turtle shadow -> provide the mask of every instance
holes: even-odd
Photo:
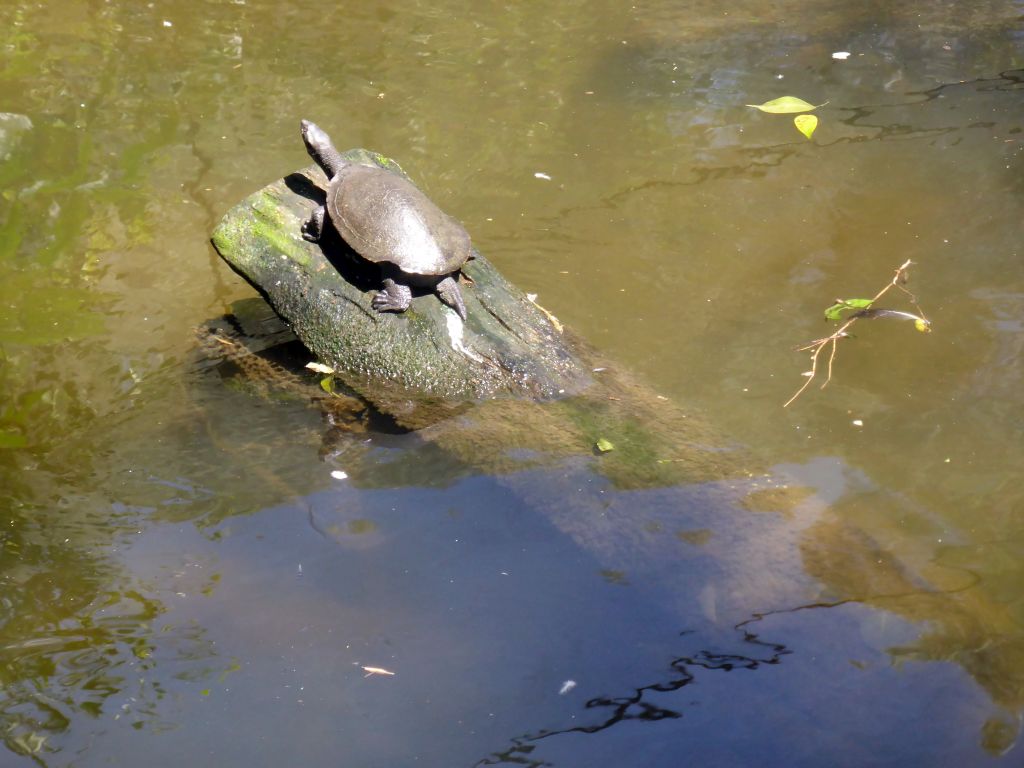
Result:
[[[380,265],[368,262],[346,243],[333,227],[325,226],[321,238],[317,243],[326,259],[348,283],[361,292],[381,290],[383,278]]]
[[[328,262],[348,283],[361,292],[375,291],[381,289],[382,275],[379,265],[369,263],[348,245],[332,226],[326,226],[317,244]],[[327,192],[303,172],[296,172],[285,177],[284,182],[288,189],[297,195],[309,200],[316,206],[325,205]]]
[[[313,202],[318,206],[324,204],[326,200],[326,191],[304,173],[300,172],[296,172],[288,175],[283,180],[288,189],[297,195],[307,198]]]

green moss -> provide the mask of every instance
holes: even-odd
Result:
[[[266,216],[263,211],[258,211],[252,222],[252,236],[268,243],[277,251],[300,265],[308,267],[311,262],[310,255],[302,243],[298,242],[288,228],[282,226],[281,222],[273,216]]]
[[[281,254],[307,268],[312,260],[304,242],[298,241],[292,231],[297,231],[298,225],[294,218],[283,213],[279,201],[265,190],[231,211],[214,230],[212,241],[217,250],[238,267],[251,264],[268,253]]]
[[[373,160],[380,167],[407,177],[407,175],[398,162],[390,158],[379,153],[373,153]]]

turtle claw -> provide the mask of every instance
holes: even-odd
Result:
[[[405,312],[411,304],[412,296],[411,290],[408,286],[399,284],[389,278],[384,281],[384,288],[375,295],[371,302],[372,308],[379,312],[391,311],[398,312]]]

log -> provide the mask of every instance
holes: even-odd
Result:
[[[502,396],[546,400],[581,392],[592,383],[590,372],[553,318],[507,280],[479,253],[465,265],[462,289],[469,317],[465,324],[432,293],[415,296],[412,307],[404,313],[379,313],[369,306],[380,285],[379,268],[362,260],[333,232],[316,245],[302,239],[300,228],[325,197],[326,177],[315,165],[268,185],[230,210],[213,233],[212,242],[225,261],[259,290],[311,352],[338,372],[345,384],[377,407],[400,416],[408,425],[419,426],[438,420],[438,411],[449,412],[464,404]],[[351,162],[371,164],[405,175],[397,163],[377,153],[357,149],[342,153]]]

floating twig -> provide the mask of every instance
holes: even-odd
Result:
[[[837,351],[839,340],[850,336],[849,329],[857,320],[890,317],[913,320],[918,331],[930,332],[930,323],[918,305],[916,297],[902,285],[906,280],[908,271],[913,262],[908,259],[895,272],[893,279],[871,299],[837,299],[835,303],[825,311],[826,318],[832,320],[840,320],[843,311],[856,310],[829,336],[815,340],[797,348],[798,351],[811,351],[811,368],[802,374],[807,380],[782,407],[788,407],[807,389],[818,374],[819,356],[826,347],[830,347],[827,365],[827,375],[820,388],[824,389],[832,379],[833,366]],[[918,314],[895,310],[875,309],[871,306],[894,287],[906,294]]]

